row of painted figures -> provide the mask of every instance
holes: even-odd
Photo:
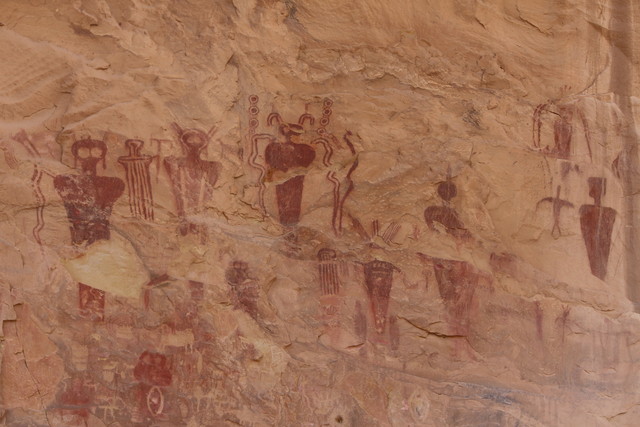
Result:
[[[579,169],[570,162],[574,148],[575,125],[580,123],[589,161],[594,162],[594,156],[591,141],[591,132],[585,113],[577,102],[563,102],[559,100],[551,100],[547,103],[538,105],[535,109],[533,116],[533,147],[544,155],[560,160],[561,176],[564,179],[572,168]],[[594,204],[584,205],[579,210],[581,230],[585,244],[592,274],[604,281],[606,275],[613,227],[617,213],[613,208],[602,206],[602,199],[606,192],[606,179],[601,177],[588,177],[589,196],[594,199]],[[574,208],[572,203],[560,198],[561,186],[557,185],[555,196],[546,197],[539,201],[538,205],[544,202],[550,202],[552,207],[553,223],[551,233],[554,238],[561,237],[560,216],[562,208]],[[620,163],[622,154],[619,154],[610,166],[612,171],[619,179],[622,172]],[[542,137],[543,124],[544,122],[552,131],[552,138],[545,142]],[[569,86],[562,89],[569,90]]]
[[[332,101],[325,99],[319,126],[313,128],[316,119],[308,113],[301,115],[297,123],[285,123],[277,113],[270,114],[266,124],[277,127],[280,138],[267,133],[257,133],[258,98],[253,95],[250,99],[249,122],[251,150],[247,163],[258,171],[258,203],[263,210],[267,176],[293,171],[275,187],[279,221],[283,226],[294,227],[300,219],[304,172],[316,159],[314,144],[324,147],[323,165],[327,168],[327,179],[334,187],[333,229],[338,235],[342,228],[342,209],[346,199],[355,186],[350,177],[358,165],[357,154],[347,131],[342,145],[353,157],[346,176],[340,181],[331,167],[332,152],[341,144],[326,128],[330,121]],[[80,167],[81,173],[54,176],[54,185],[63,201],[70,224],[72,243],[77,246],[110,239],[109,220],[114,203],[127,189],[132,215],[143,220],[154,221],[153,196],[149,169],[153,157],[141,153],[143,141],[131,139],[124,142],[130,154],[117,158],[125,170],[126,182],[118,178],[97,175],[97,164],[105,163],[107,146],[103,140],[83,139],[74,143],[71,148],[74,160]],[[213,133],[194,129],[183,129],[175,123],[174,127],[184,152],[184,157],[169,157],[164,160],[164,167],[171,181],[182,235],[204,233],[203,227],[189,220],[203,207],[203,201],[210,200],[221,170],[220,163],[202,159],[202,154]],[[419,254],[421,260],[432,268],[455,335],[468,335],[477,286],[491,280],[489,275],[462,261],[441,259]],[[603,280],[606,276],[612,233],[616,213],[612,208],[601,206],[607,185],[604,178],[592,177],[588,179],[589,194],[595,201],[580,208],[580,225],[592,273]],[[397,326],[388,312],[395,266],[387,261],[373,260],[363,265],[364,286],[369,300],[369,314],[363,313],[360,304],[356,305],[356,332],[366,336],[366,317],[372,318],[376,334],[388,333],[392,348],[398,346]],[[171,382],[171,375],[166,373],[166,358],[160,354],[144,353],[141,357],[134,376],[143,383],[141,391],[142,406],[152,415],[161,414],[164,403],[162,388]],[[468,240],[472,236],[450,203],[457,194],[457,188],[450,176],[436,188],[443,205],[426,207],[423,217],[429,228],[442,230],[457,239]],[[247,263],[236,261],[227,269],[226,280],[233,292],[236,306],[258,319],[259,287],[249,273]],[[321,292],[331,314],[331,297],[340,295],[342,283],[337,252],[329,248],[321,248],[318,253],[317,272]],[[106,293],[79,282],[79,306],[81,316],[99,321],[104,319]],[[561,208],[573,205],[560,198],[559,186],[556,196],[542,199],[551,203],[555,222],[552,233],[559,231],[558,220]],[[355,231],[367,239],[371,238],[358,221],[352,218]],[[392,227],[383,233],[382,240],[390,240],[397,231]],[[40,210],[34,235],[38,241],[42,214]],[[269,142],[263,150],[259,149],[262,141]],[[36,168],[34,183],[41,179]],[[374,234],[379,234],[378,225],[374,223]]]
[[[119,178],[97,176],[97,164],[105,161],[107,146],[102,140],[84,139],[74,143],[71,149],[75,162],[80,164],[82,175],[63,175],[55,177],[54,184],[65,204],[69,219],[72,223],[72,239],[74,244],[91,243],[97,240],[108,238],[108,221],[113,203],[124,193],[124,184]],[[314,123],[312,115],[305,113],[299,120],[300,124],[282,123],[273,112],[267,121],[280,123],[278,127],[285,140],[280,142],[271,134],[256,134],[253,126],[251,132],[252,150],[248,163],[260,170],[259,185],[259,205],[264,209],[265,177],[279,170],[284,172],[296,168],[296,175],[275,186],[281,225],[295,226],[300,219],[304,174],[299,169],[310,165],[315,157],[315,150],[310,145],[296,142],[296,137],[304,132],[303,124],[307,121]],[[180,234],[204,233],[203,227],[189,220],[202,206],[203,202],[212,198],[213,187],[218,179],[221,167],[220,163],[201,159],[201,154],[212,134],[195,129],[183,129],[173,124],[185,153],[184,158],[169,157],[163,162],[171,180],[178,215],[181,221]],[[612,208],[602,207],[601,202],[606,190],[605,178],[592,177],[588,179],[590,195],[595,200],[595,205],[586,205],[580,210],[581,226],[593,274],[604,280],[613,224],[616,214]],[[125,170],[131,212],[135,217],[154,220],[153,199],[149,168],[153,156],[141,154],[142,141],[129,139],[125,143],[130,155],[117,158]],[[431,229],[435,221],[440,223],[450,235],[467,239],[470,235],[449,203],[457,194],[457,189],[448,176],[447,181],[438,185],[438,193],[444,202],[442,206],[429,206],[424,213],[425,220]],[[333,171],[329,171],[326,178],[334,184],[334,206],[331,224],[338,235],[342,230],[342,214],[345,200],[354,188],[351,176],[358,164],[356,156],[342,184]],[[542,199],[552,203],[554,222],[552,233],[556,238],[560,235],[559,220],[562,207],[574,207],[571,203],[560,198],[559,185],[556,196]],[[316,130],[321,136],[315,140],[326,148],[324,163],[328,166],[337,138],[328,136],[326,129],[320,128]],[[257,144],[262,140],[270,140],[263,154],[267,167],[257,162],[259,152]],[[346,133],[344,139],[354,155],[355,150]],[[33,235],[40,241],[38,233],[42,225],[39,220]],[[325,114],[330,114],[330,103],[327,99]],[[250,124],[255,127],[257,119],[251,119]],[[346,184],[346,190],[340,190]]]
[[[317,127],[315,118],[307,112],[301,115],[297,123],[285,123],[278,113],[270,113],[266,124],[277,127],[282,139],[268,133],[258,133],[258,96],[251,96],[249,111],[249,138],[252,146],[247,162],[258,171],[259,205],[264,210],[264,193],[266,178],[280,172],[292,171],[293,176],[286,175],[275,188],[280,223],[289,227],[295,226],[300,218],[302,193],[306,167],[310,166],[316,155],[314,144],[324,147],[323,165],[328,168],[327,179],[334,184],[334,205],[332,225],[338,235],[342,229],[342,212],[345,200],[354,188],[351,176],[358,164],[356,149],[350,140],[350,132],[345,132],[343,145],[327,129],[332,112],[332,100],[324,99],[322,114]],[[72,144],[71,150],[76,166],[80,166],[81,173],[54,176],[54,185],[64,203],[70,224],[72,243],[77,246],[110,239],[109,220],[114,202],[125,192],[125,182],[118,178],[97,175],[97,164],[106,164],[107,146],[103,140],[83,139]],[[180,223],[181,235],[205,233],[203,225],[191,222],[192,217],[213,194],[213,189],[221,170],[220,163],[202,159],[202,154],[213,133],[194,129],[184,129],[174,123],[174,129],[184,151],[184,157],[168,157],[163,162],[171,182]],[[595,203],[580,207],[580,224],[592,273],[601,279],[606,277],[612,232],[616,211],[601,204],[606,188],[605,178],[591,177],[588,181],[590,194]],[[146,220],[154,220],[152,189],[149,168],[153,157],[141,153],[143,141],[130,139],[124,143],[130,154],[117,158],[124,169],[131,210],[133,216]],[[457,188],[449,176],[436,187],[443,205],[427,207],[424,212],[425,223],[433,230],[440,229],[457,239],[468,240],[471,235],[450,203],[457,194]],[[364,269],[366,285],[369,295],[388,299],[393,268],[390,264],[375,260]],[[324,293],[336,293],[338,285],[335,272],[328,261],[336,255],[330,248],[319,252],[320,275]],[[337,178],[335,169],[330,168],[333,152],[340,147],[345,147],[353,157],[342,182]],[[552,204],[554,221],[553,233],[559,232],[558,220],[561,208],[574,205],[561,199],[559,186],[556,196],[542,199]],[[80,299],[104,304],[104,292],[80,283]],[[356,218],[351,217],[354,230],[367,240],[371,238]],[[398,229],[391,227],[380,236],[385,240],[391,240]],[[374,304],[373,312],[386,312],[386,303],[381,300]],[[34,235],[40,241],[38,233],[42,226],[42,213],[40,209]],[[41,178],[36,167],[34,178],[34,189]],[[260,141],[268,141],[266,147],[260,151]],[[31,145],[27,137],[23,136],[25,146]],[[378,230],[374,221],[374,234],[379,234]],[[264,158],[265,166],[260,162],[259,158]]]
[[[268,182],[276,181],[275,194],[279,222],[286,227],[296,226],[300,220],[302,198],[306,172],[315,163],[322,162],[327,182],[333,192],[333,210],[330,223],[336,236],[342,233],[342,213],[345,201],[353,189],[352,175],[358,165],[358,155],[351,140],[352,132],[346,131],[341,141],[327,130],[332,112],[332,100],[323,100],[321,117],[318,121],[306,111],[295,123],[286,123],[278,113],[268,114],[266,125],[276,128],[274,133],[257,133],[259,122],[258,96],[250,96],[249,123],[250,152],[247,158],[247,164],[257,172],[257,206],[266,215],[265,194]],[[97,167],[100,163],[106,168],[107,144],[102,140],[86,138],[74,142],[71,148],[75,167],[79,166],[81,173],[54,176],[54,186],[63,200],[70,221],[73,245],[88,244],[109,237],[108,219],[115,201],[125,192],[125,182],[116,177],[98,176]],[[174,122],[173,126],[184,155],[180,157],[171,156],[164,159],[163,164],[171,184],[182,235],[195,234],[204,239],[207,230],[197,219],[207,202],[212,201],[214,189],[221,172],[221,163],[201,158],[216,129],[205,132],[198,129],[184,129]],[[154,221],[154,190],[151,183],[150,166],[155,157],[142,152],[144,141],[137,139],[129,139],[124,142],[129,154],[118,158],[118,162],[124,169],[129,204],[133,217],[149,221]],[[36,240],[41,245],[40,232],[44,226],[43,213],[46,199],[40,188],[40,182],[45,172],[36,161],[32,180],[37,203],[37,223],[32,232]],[[24,131],[14,136],[35,158],[41,155]],[[337,165],[333,162],[336,152],[347,155]],[[4,146],[7,163],[18,163]],[[321,159],[316,157],[316,145],[325,151]]]
[[[450,326],[449,333],[453,336],[464,337],[470,335],[474,313],[477,308],[477,290],[483,287],[491,287],[491,276],[462,261],[439,259],[422,254],[418,254],[422,262],[432,268],[446,311],[446,319]],[[364,274],[364,283],[369,302],[369,312],[365,310],[359,301],[355,301],[354,333],[365,342],[369,341],[387,344],[393,351],[398,350],[400,343],[399,325],[396,317],[388,313],[391,292],[396,268],[393,264],[383,261],[370,261],[362,266]],[[141,354],[132,374],[138,382],[132,389],[135,399],[132,417],[139,422],[152,420],[167,419],[178,403],[169,386],[178,386],[177,382],[189,381],[194,376],[193,372],[182,371],[172,374],[171,363],[167,355],[149,351]],[[322,317],[328,327],[332,327],[342,304],[340,300],[346,278],[336,251],[324,247],[317,254],[317,275],[319,282]],[[194,333],[195,345],[209,346],[202,332],[211,330],[210,326],[203,325],[198,313],[199,307],[204,298],[204,283],[188,281],[189,300],[179,302],[174,316],[166,317],[164,325],[174,331],[188,330]],[[236,308],[244,311],[260,323],[261,317],[258,305],[260,286],[252,275],[246,262],[234,260],[226,271],[225,278],[233,293],[233,300]],[[70,385],[60,397],[58,407],[62,411],[86,419],[95,403],[88,400],[86,387],[81,381]],[[98,321],[104,319],[105,294],[100,291],[80,284],[81,314]],[[145,308],[149,303],[149,292],[171,280],[166,274],[151,281],[145,291]],[[456,340],[456,353],[462,349],[457,346],[464,342]],[[368,330],[371,323],[373,331]]]
[[[333,190],[333,209],[331,224],[336,236],[342,233],[344,202],[354,189],[352,175],[358,166],[358,156],[349,131],[345,132],[342,142],[327,129],[331,119],[333,102],[328,98],[323,101],[320,120],[305,111],[295,123],[286,123],[278,113],[269,114],[265,123],[275,128],[280,137],[267,133],[256,133],[259,126],[258,96],[252,95],[249,99],[249,137],[251,149],[246,162],[257,172],[257,205],[266,215],[265,200],[266,183],[276,177],[275,193],[279,223],[290,228],[299,223],[306,170],[316,161],[316,146],[323,147],[322,163],[326,170],[326,178]],[[76,245],[89,244],[102,239],[109,239],[109,219],[114,202],[124,193],[125,183],[117,177],[97,176],[97,164],[106,164],[107,146],[103,140],[83,139],[74,143],[71,148],[75,166],[79,163],[81,175],[61,175],[54,177],[54,186],[63,200],[71,226],[72,243]],[[214,133],[213,129],[207,132],[196,129],[184,129],[175,123],[173,126],[185,156],[165,158],[163,163],[171,183],[182,235],[193,234],[206,235],[206,228],[200,223],[195,222],[205,203],[213,198],[213,190],[221,172],[221,164],[215,161],[203,160],[202,155]],[[611,208],[602,206],[601,202],[606,190],[606,178],[593,177],[588,179],[589,193],[596,203],[580,208],[580,222],[592,273],[601,279],[605,279],[613,224],[617,213]],[[130,138],[124,143],[129,154],[118,158],[125,171],[127,192],[132,215],[143,220],[154,220],[153,190],[149,170],[153,157],[142,153],[143,141]],[[423,215],[430,229],[435,229],[434,223],[440,223],[447,233],[457,238],[468,239],[470,234],[451,205],[451,201],[458,193],[449,175],[446,181],[439,184],[437,191],[443,202],[441,206],[428,206]],[[33,176],[34,192],[38,200],[37,223],[33,231],[36,242],[41,243],[39,233],[43,227],[44,196],[38,187],[43,173],[37,165]],[[569,202],[561,199],[559,185],[556,196],[540,200],[551,202],[554,220],[552,235],[560,237],[559,220],[561,209],[574,206]],[[332,162],[335,152],[344,150],[349,158],[340,160],[341,166],[333,167]],[[38,153],[24,132],[18,139],[31,151]],[[570,139],[571,132],[559,132],[569,125],[555,125],[557,141],[563,135]],[[356,219],[353,229],[364,238],[368,238]],[[543,106],[539,106],[535,116],[539,128],[539,113]],[[263,141],[269,143],[261,147]]]
[[[279,222],[285,226],[294,226],[299,222],[306,169],[317,159],[315,145],[321,145],[325,151],[322,161],[327,170],[326,177],[333,187],[334,203],[331,224],[337,235],[342,230],[342,207],[353,187],[351,175],[358,165],[357,154],[350,140],[351,133],[346,131],[343,144],[325,128],[330,122],[332,101],[327,99],[323,103],[322,117],[317,128],[315,118],[309,113],[302,114],[297,123],[285,123],[278,113],[271,113],[267,119],[268,126],[275,126],[282,139],[267,133],[256,133],[258,122],[257,96],[251,96],[249,128],[251,150],[247,163],[258,171],[258,206],[266,214],[264,198],[265,182],[277,175],[280,183],[275,186]],[[55,187],[64,201],[69,218],[74,225],[73,244],[89,243],[109,236],[107,224],[113,203],[124,193],[124,182],[118,178],[97,176],[97,164],[105,162],[107,147],[103,140],[83,139],[74,143],[71,148],[75,164],[79,162],[82,174],[56,176],[54,182]],[[184,129],[174,122],[173,126],[185,156],[164,158],[164,166],[171,182],[182,235],[206,233],[205,227],[192,221],[207,202],[213,198],[213,190],[221,171],[221,163],[202,159],[202,154],[214,133],[214,128],[207,133],[197,129]],[[129,155],[118,157],[118,161],[124,168],[131,212],[135,217],[147,220],[154,220],[153,197],[149,168],[154,157],[142,154],[143,140],[130,139],[125,142]],[[331,168],[334,152],[340,148],[346,149],[351,157],[347,174],[339,180],[335,168]],[[262,141],[268,142],[264,148],[260,147]]]
[[[139,382],[132,388],[135,398],[132,420],[136,422],[166,419],[179,403],[171,393],[171,386],[179,382],[189,381],[193,374],[185,371],[172,375],[171,360],[166,355],[152,351],[146,351],[141,354],[133,371],[133,377]],[[400,339],[396,317],[388,314],[390,295],[396,268],[393,264],[383,261],[372,261],[363,265],[365,286],[370,309],[367,314],[358,300],[355,304],[354,330],[362,340],[388,344],[393,351],[399,349]],[[433,267],[439,290],[447,310],[447,319],[455,336],[465,336],[469,335],[477,287],[491,279],[466,262],[438,259],[420,254],[423,262]],[[317,276],[319,280],[323,320],[336,317],[344,282],[338,257],[333,249],[323,248],[318,253]],[[235,307],[244,311],[256,320],[261,321],[258,305],[259,285],[244,261],[233,261],[226,272],[225,278],[233,292]],[[164,325],[175,331],[190,330],[195,334],[195,345],[207,346],[203,333],[211,327],[202,325],[198,313],[198,307],[204,296],[204,283],[189,281],[188,286],[190,297],[175,313],[175,318],[169,317]],[[59,398],[58,407],[61,411],[85,420],[96,403],[90,401],[86,386],[81,380],[68,385]],[[102,291],[80,284],[80,308],[82,316],[100,321],[104,319],[105,295]],[[153,288],[171,280],[166,274],[150,282],[145,291],[145,306],[149,303],[148,294]],[[369,333],[367,325],[373,323],[373,331]],[[332,327],[330,319],[327,324]]]
[[[138,382],[133,391],[133,397],[135,401],[135,405],[131,415],[131,422],[140,423],[151,419],[164,418],[167,411],[166,388],[172,384],[173,380],[168,359],[164,354],[146,351],[141,354],[133,371],[133,376]],[[55,406],[62,417],[63,421],[68,422],[72,425],[86,425],[90,414],[97,405],[93,391],[87,380],[77,377],[71,381],[60,395]]]

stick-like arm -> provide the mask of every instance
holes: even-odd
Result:
[[[542,204],[544,202],[548,202],[553,203],[555,198],[553,197],[545,197],[537,202],[536,207],[536,211],[539,207],[541,203]]]

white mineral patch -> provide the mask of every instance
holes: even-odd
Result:
[[[74,279],[79,282],[115,295],[130,298],[138,298],[143,285],[149,281],[150,277],[143,263],[130,243],[116,233],[111,233],[111,239],[99,241],[91,245],[83,255],[66,261],[64,265]]]

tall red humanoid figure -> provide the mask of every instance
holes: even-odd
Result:
[[[105,141],[90,139],[82,139],[74,143],[71,150],[74,157],[74,163],[80,165],[81,174],[71,174],[59,175],[54,178],[54,186],[62,199],[69,219],[72,243],[76,246],[90,245],[97,241],[110,239],[109,221],[115,201],[124,193],[124,183],[120,178],[97,176],[97,164],[102,162],[104,168],[107,149]],[[80,314],[84,317],[100,320],[104,320],[105,292],[79,282],[79,302]]]

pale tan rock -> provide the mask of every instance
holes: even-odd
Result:
[[[81,255],[73,259],[65,260],[63,264],[73,279],[92,287],[119,296],[130,298],[138,298],[144,285],[149,281],[149,276],[143,264],[137,255],[132,245],[125,239],[112,232],[111,240],[107,241],[100,241],[93,244]]]

